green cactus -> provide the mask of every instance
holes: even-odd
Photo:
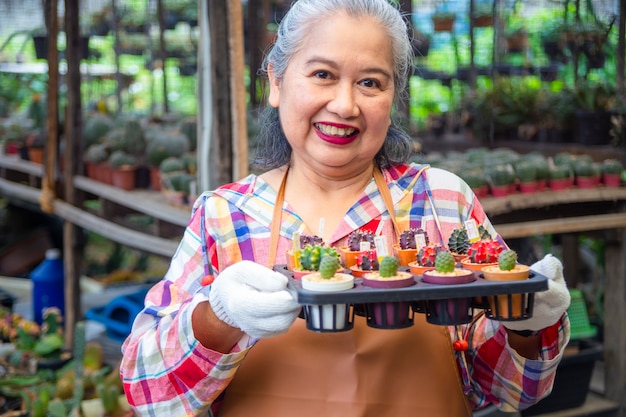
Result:
[[[113,129],[114,123],[113,119],[108,115],[101,113],[94,113],[85,117],[85,121],[83,129],[83,140],[86,147],[100,142],[103,137],[111,130]]]
[[[498,257],[498,265],[500,269],[504,271],[508,271],[512,270],[515,266],[517,262],[517,254],[514,250],[506,249],[501,252]]]
[[[512,165],[508,164],[501,164],[490,167],[486,173],[486,175],[490,183],[497,186],[501,186],[513,184],[515,180],[515,173]]]
[[[319,270],[320,274],[323,279],[329,279],[333,277],[339,268],[340,265],[339,260],[337,257],[329,255],[324,255],[320,261]]]
[[[144,154],[146,146],[146,141],[143,129],[138,120],[130,119],[124,123],[124,136],[123,134],[121,145],[128,153],[137,157]]]
[[[89,162],[99,163],[104,162],[110,157],[109,152],[106,144],[96,144],[98,143],[90,145],[85,152],[84,159]]]
[[[398,259],[392,256],[386,256],[381,259],[380,264],[379,272],[381,277],[385,278],[389,278],[397,275],[398,268],[399,262],[398,264]]]
[[[168,157],[163,160],[159,166],[160,172],[163,174],[167,174],[175,172],[184,172],[185,170],[184,163],[182,159],[178,157],[172,157]]]
[[[319,267],[322,257],[326,255],[333,256],[339,258],[339,254],[334,247],[330,247],[318,245],[306,245],[301,251],[299,257],[300,263],[303,270],[312,271],[318,271]]]
[[[455,267],[455,263],[454,256],[450,252],[446,251],[439,251],[436,256],[435,261],[435,268],[437,272],[446,273],[450,273],[454,271]]]
[[[470,244],[468,235],[466,227],[460,227],[462,228],[455,229],[450,236],[448,242],[448,248],[452,253],[461,254],[466,254]]]
[[[137,159],[132,155],[122,150],[113,151],[109,157],[109,163],[111,167],[118,168],[125,166],[137,166]]]
[[[189,151],[190,146],[187,136],[178,131],[173,131],[153,131],[149,138],[147,148],[147,154],[150,165],[154,167],[159,167],[162,161],[169,157],[179,157]]]

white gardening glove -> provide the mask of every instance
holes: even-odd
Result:
[[[525,330],[538,331],[548,327],[556,323],[567,310],[570,304],[571,297],[563,276],[563,267],[561,261],[549,253],[541,260],[535,263],[531,266],[531,270],[541,274],[548,278],[548,289],[540,292],[536,292],[534,296],[534,304],[532,317],[526,320],[503,322],[505,327],[512,330]]]
[[[284,275],[251,261],[244,260],[227,267],[217,276],[211,286],[209,294],[209,301],[217,317],[230,326],[238,328],[254,338],[264,338],[274,336],[286,332],[297,317],[301,309],[295,298],[287,289],[288,279]]]

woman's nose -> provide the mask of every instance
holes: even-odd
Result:
[[[339,83],[334,90],[334,95],[328,105],[328,110],[339,115],[341,118],[351,118],[357,116],[359,113],[359,109],[356,98],[356,92],[353,85],[350,83]]]

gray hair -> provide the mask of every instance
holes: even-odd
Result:
[[[268,67],[271,63],[276,79],[282,79],[292,58],[300,49],[304,39],[308,36],[311,26],[326,17],[335,15],[340,10],[353,17],[369,16],[378,21],[385,29],[390,39],[394,71],[395,101],[398,102],[405,92],[408,80],[413,68],[413,53],[410,39],[408,22],[398,9],[386,0],[296,0],[278,26],[276,41],[265,57],[261,72],[267,73]],[[256,142],[257,146],[253,166],[260,169],[270,169],[279,167],[288,163],[291,156],[291,148],[282,130],[277,110],[269,107],[261,115],[259,135]],[[392,123],[389,129],[383,146],[376,156],[376,162],[382,167],[404,163],[409,159],[411,152],[411,140],[408,134]]]

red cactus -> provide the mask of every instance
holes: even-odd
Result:
[[[468,256],[471,262],[476,263],[492,263],[497,262],[498,256],[504,248],[500,243],[494,240],[480,240],[470,244],[470,246],[468,249]]]
[[[428,245],[430,246],[425,246],[420,249],[416,256],[416,260],[418,265],[428,267],[435,267],[435,260],[437,253],[443,250],[447,250],[443,246],[439,245]]]

